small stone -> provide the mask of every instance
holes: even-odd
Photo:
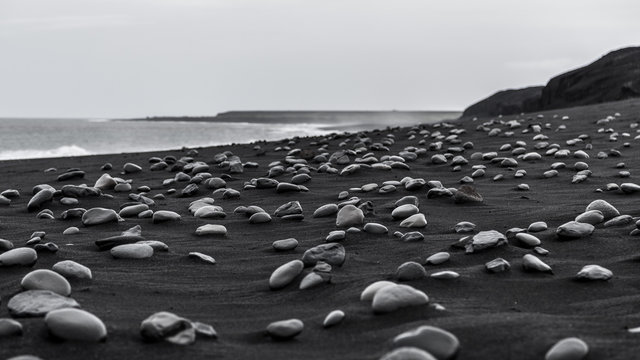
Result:
[[[110,252],[113,257],[117,259],[141,259],[148,258],[153,256],[154,250],[151,246],[144,244],[139,244],[135,243],[133,244],[129,244],[119,245],[112,248]]]
[[[79,228],[75,227],[69,227],[63,231],[63,235],[74,235],[80,233],[80,232]]]
[[[589,352],[589,348],[587,344],[582,340],[578,338],[573,337],[560,340],[549,349],[545,356],[545,360],[579,360],[583,359],[587,356]]]
[[[469,222],[464,221],[459,223],[454,226],[454,231],[457,233],[466,233],[475,231],[476,225],[470,222]]]
[[[210,264],[216,264],[216,260],[212,257],[208,255],[198,252],[190,252],[188,255],[188,257],[197,259]]]
[[[87,267],[74,261],[70,260],[65,260],[57,263],[52,266],[53,270],[66,278],[92,279],[92,274],[91,270]]]
[[[426,271],[422,265],[416,262],[410,261],[411,262],[406,262],[399,266],[396,271],[395,276],[399,281],[409,281],[414,280],[421,279],[426,277]]]
[[[319,261],[323,261],[331,265],[340,266],[344,263],[346,255],[344,247],[338,243],[327,243],[325,244],[321,244],[305,251],[302,257],[303,263],[307,266],[315,265]]]
[[[294,338],[302,332],[304,328],[304,324],[301,320],[297,319],[289,319],[270,323],[267,327],[266,331],[269,336],[276,340],[288,340]]]
[[[60,295],[49,290],[29,290],[17,294],[10,299],[7,306],[12,316],[21,317],[42,316],[51,311],[56,309],[72,307],[79,307],[79,305],[74,299]]]
[[[375,295],[375,293],[384,287],[389,286],[393,286],[398,285],[390,281],[383,280],[372,283],[365,288],[361,294],[360,300],[363,301],[372,301]]]
[[[152,222],[155,223],[153,224],[158,223],[170,221],[177,221],[181,220],[181,216],[177,213],[173,211],[161,210],[158,211],[155,211],[152,218]]]
[[[605,268],[598,265],[586,265],[576,274],[576,279],[583,280],[608,280],[612,278],[613,274],[610,270]]]
[[[506,271],[510,269],[510,263],[506,260],[502,258],[497,258],[487,263],[486,262],[485,267],[489,273],[497,273]]]
[[[23,328],[20,322],[12,319],[6,318],[0,318],[0,338],[11,336],[21,336],[23,333]]]
[[[274,214],[277,217],[283,217],[288,215],[301,214],[303,213],[302,207],[298,201],[292,201],[287,203],[286,203],[277,208]]]
[[[576,217],[575,220],[576,222],[585,223],[593,225],[596,225],[603,222],[604,220],[604,216],[600,210],[588,210],[581,214]]]
[[[395,219],[404,219],[410,217],[411,215],[418,214],[419,210],[417,206],[410,204],[403,204],[405,205],[401,205],[393,210],[391,215]]]
[[[269,284],[270,288],[274,290],[283,288],[293,281],[303,270],[304,266],[303,262],[299,260],[293,260],[278,267],[272,274],[269,280]]]
[[[577,239],[588,236],[592,234],[594,230],[594,226],[590,224],[572,221],[566,223],[559,226],[556,230],[556,235],[561,239],[565,239],[569,240],[573,239]]]
[[[443,263],[449,260],[451,255],[447,252],[439,252],[430,256],[426,259],[426,263],[432,265],[438,265]]]
[[[428,296],[423,292],[408,285],[399,285],[395,284],[383,287],[376,291],[372,301],[372,308],[375,313],[385,313],[392,312],[400,308],[422,305],[428,304],[429,300]]]
[[[366,225],[365,223],[363,230],[368,233],[375,234],[387,234],[389,229],[385,226],[381,224],[377,223],[367,223]]]
[[[364,224],[364,214],[362,210],[353,205],[346,205],[338,211],[336,222],[336,227],[343,227],[358,226]]]
[[[272,247],[277,251],[287,251],[295,249],[298,245],[298,241],[294,238],[286,238],[288,239],[277,240],[272,243]]]
[[[192,327],[191,321],[172,313],[163,311],[153,314],[141,322],[140,333],[145,340],[152,341],[158,341],[176,335],[184,330]]]
[[[97,207],[99,208],[92,208],[83,213],[82,217],[82,221],[83,225],[88,226],[103,224],[111,222],[117,222],[121,219],[114,210],[110,209],[103,208]]]
[[[250,224],[258,224],[271,222],[272,220],[271,216],[268,213],[264,212],[259,212],[250,216],[249,221]]]
[[[414,347],[400,347],[382,356],[379,360],[439,360],[427,352],[421,349]]]
[[[30,266],[34,264],[37,260],[37,252],[31,248],[24,247],[22,248],[15,248],[0,254],[0,266]]]
[[[524,233],[517,233],[515,236],[516,239],[526,246],[530,247],[534,247],[539,245],[542,243],[541,242],[537,237],[530,234]]]
[[[319,208],[314,211],[313,216],[314,218],[325,217],[330,216],[338,212],[339,208],[337,204],[326,204],[319,207]]]
[[[540,221],[530,224],[527,230],[529,232],[541,232],[547,230],[548,226],[547,226],[546,222]]]
[[[585,211],[594,210],[599,210],[603,215],[605,220],[607,220],[620,215],[619,211],[614,207],[606,201],[601,199],[599,199],[592,202],[586,207]]]
[[[483,231],[473,236],[470,242],[466,244],[465,248],[467,253],[471,253],[480,251],[489,248],[496,247],[507,244],[507,240],[505,236],[499,232],[494,230],[488,231]]]
[[[551,267],[535,256],[530,254],[523,255],[523,268],[527,271],[533,271],[553,273]]]
[[[621,226],[625,226],[633,223],[633,217],[629,215],[620,215],[606,221],[603,225],[605,227]]]
[[[417,231],[413,231],[402,235],[400,238],[401,241],[408,242],[413,242],[420,241],[424,240],[424,236],[421,232]]]
[[[340,323],[344,320],[345,316],[345,313],[341,310],[333,310],[326,316],[323,322],[323,327],[327,328],[330,327],[334,326]]]
[[[331,278],[330,274],[319,272],[310,272],[302,278],[299,287],[300,290],[303,290],[315,287],[321,284],[329,282]]]
[[[123,166],[123,171],[125,174],[129,174],[141,172],[142,170],[142,168],[138,165],[131,163],[125,163]]]
[[[196,229],[195,234],[199,236],[224,236],[227,234],[227,230],[225,226],[217,224],[206,224],[201,226]]]
[[[432,355],[437,359],[454,359],[460,348],[460,343],[457,337],[453,334],[443,329],[434,326],[424,325],[400,334],[393,339],[393,347],[413,347],[421,349]]]
[[[408,228],[422,228],[426,226],[427,225],[427,221],[424,214],[420,213],[409,216],[401,222],[399,226],[401,227]]]
[[[329,234],[325,239],[326,242],[335,242],[343,240],[346,238],[346,232],[343,230],[334,230],[329,233]]]
[[[92,314],[83,310],[72,308],[51,310],[45,317],[44,321],[50,333],[59,338],[66,340],[94,342],[104,341],[107,336],[107,330],[104,324],[99,318]]]

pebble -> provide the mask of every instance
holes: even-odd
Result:
[[[437,265],[442,264],[450,259],[450,254],[447,252],[439,252],[429,256],[426,260],[426,264]]]
[[[631,224],[634,222],[633,217],[629,215],[620,215],[606,221],[603,225],[604,227],[623,226]]]
[[[133,205],[122,208],[119,213],[119,216],[124,218],[129,217],[137,217],[140,213],[144,211],[149,210],[149,206],[145,204],[136,204],[138,205]]]
[[[20,248],[15,248],[0,254],[0,266],[15,266],[19,265],[24,266],[30,266],[36,263],[38,257],[37,253],[34,249],[26,247]]]
[[[289,215],[293,215],[302,214],[303,212],[301,204],[297,201],[293,201],[286,203],[277,208],[274,214],[277,217],[283,217]]]
[[[507,244],[507,240],[505,236],[501,233],[494,230],[488,231],[482,231],[472,237],[470,241],[465,245],[466,252],[469,253],[477,252],[489,248],[496,247]]]
[[[175,335],[185,329],[193,327],[192,323],[188,320],[173,313],[162,311],[163,312],[158,312],[151,315],[141,322],[140,329],[140,333],[144,340],[155,341],[162,340]]]
[[[152,218],[152,222],[155,223],[153,224],[158,223],[170,221],[177,221],[181,220],[181,216],[177,213],[173,211],[164,210],[154,211]]]
[[[47,188],[43,188],[43,189],[39,191],[32,197],[28,203],[27,208],[28,212],[34,211],[38,209],[46,202],[51,201],[55,192],[51,189]]]
[[[143,170],[142,169],[139,165],[131,163],[125,163],[123,166],[123,171],[125,174],[129,174],[141,172]]]
[[[92,208],[83,213],[82,217],[82,221],[83,225],[88,226],[103,224],[113,222],[117,222],[121,219],[114,210],[98,207],[96,208]]]
[[[541,241],[535,236],[530,234],[524,233],[516,233],[515,238],[523,244],[530,247],[534,247],[540,245]]]
[[[52,267],[53,271],[54,271],[66,278],[92,279],[92,274],[91,270],[87,267],[74,261],[70,260],[65,260],[56,263]]]
[[[319,208],[314,211],[313,216],[314,218],[325,217],[330,216],[338,212],[339,208],[337,204],[326,204],[319,207]]]
[[[346,237],[346,232],[343,230],[334,230],[329,233],[325,239],[326,242],[335,242],[344,240]],[[351,230],[351,227],[350,229],[347,230]]]
[[[139,244],[135,243],[133,244],[129,244],[119,245],[112,248],[110,252],[113,257],[117,259],[141,259],[148,258],[153,256],[154,250],[151,246],[144,244]]]
[[[608,280],[612,278],[613,274],[610,270],[605,268],[598,265],[586,265],[576,274],[576,279],[583,280]]]
[[[363,230],[368,233],[375,234],[386,234],[389,232],[388,231],[387,227],[381,224],[377,223],[368,223],[364,225]]]
[[[0,318],[0,338],[11,336],[21,336],[23,333],[23,328],[20,322],[9,318]]]
[[[475,231],[476,225],[470,222],[464,221],[460,222],[454,226],[454,231],[457,233],[466,233]]]
[[[197,259],[202,261],[206,263],[212,264],[216,264],[216,260],[211,256],[198,252],[190,252],[188,255],[188,257]]]
[[[424,236],[421,232],[417,231],[414,231],[401,235],[400,240],[406,242],[413,242],[420,241],[424,240]]]
[[[404,219],[419,213],[419,211],[418,207],[412,204],[405,204],[397,207],[392,211],[391,216],[395,219]]]
[[[79,304],[73,299],[48,290],[29,290],[17,294],[10,299],[7,305],[10,315],[18,317],[33,317],[42,316],[51,311],[57,309],[75,307],[79,307]]]
[[[372,301],[376,292],[382,288],[388,286],[393,286],[398,285],[390,281],[384,280],[380,280],[382,281],[377,281],[369,285],[365,288],[361,294],[360,299],[362,301]]]
[[[523,268],[527,271],[533,271],[553,273],[551,267],[535,256],[530,254],[523,255]]]
[[[293,260],[289,262],[282,265],[275,270],[271,275],[269,280],[269,284],[270,288],[274,290],[284,288],[293,281],[296,277],[302,273],[304,267],[304,263],[300,260]]]
[[[217,224],[206,224],[201,226],[196,229],[195,234],[199,236],[206,236],[210,235],[215,236],[224,236],[227,234],[227,230],[225,226]]]
[[[619,211],[612,205],[606,201],[601,199],[599,199],[592,202],[586,207],[585,211],[594,210],[599,210],[603,215],[605,220],[607,220],[620,215]]]
[[[272,220],[271,216],[268,213],[264,212],[259,212],[250,216],[249,221],[250,224],[258,224],[271,222]]]
[[[423,292],[408,285],[401,285],[396,284],[383,287],[376,291],[372,301],[372,310],[376,313],[385,313],[392,312],[398,309],[411,306],[415,306],[428,304],[429,300],[428,296]]]
[[[63,235],[74,235],[80,233],[80,232],[79,228],[75,227],[69,227],[63,231]]]
[[[338,211],[336,219],[336,227],[343,227],[358,226],[363,224],[364,220],[364,214],[362,210],[353,205],[348,204],[344,206]]]
[[[603,222],[604,220],[604,216],[600,210],[588,210],[581,214],[576,217],[575,220],[576,222],[587,223],[592,225],[596,225]]]
[[[300,290],[303,290],[315,287],[322,284],[329,282],[331,278],[331,274],[320,272],[310,272],[302,278],[299,287]]]
[[[51,310],[44,318],[45,323],[50,333],[59,338],[66,340],[92,342],[100,342],[106,340],[107,334],[107,329],[103,322],[96,316],[86,311],[73,308]]]
[[[485,264],[485,267],[488,272],[492,273],[496,273],[503,272],[509,270],[511,266],[509,262],[506,260],[502,258],[497,258],[495,259],[490,261]]]
[[[426,226],[427,225],[427,221],[424,214],[420,213],[409,216],[401,222],[399,226],[405,228],[422,228]]]
[[[400,347],[382,356],[379,360],[439,360],[427,352],[421,349],[414,347]]]
[[[293,238],[286,238],[288,239],[277,240],[272,243],[272,247],[277,251],[287,251],[295,249],[298,245],[298,243],[297,239]]]
[[[346,255],[344,247],[338,243],[327,243],[318,245],[305,251],[302,257],[302,262],[307,266],[313,266],[319,261],[323,261],[331,265],[340,266],[344,263]]]
[[[561,239],[571,240],[572,239],[577,239],[588,236],[592,234],[594,230],[594,226],[590,224],[572,221],[566,223],[559,226],[556,231],[557,236]]]
[[[142,241],[137,241],[136,244],[144,244],[150,246],[154,249],[154,253],[156,251],[162,251],[167,252],[169,249],[168,245],[163,242],[155,240],[140,240]]]
[[[437,359],[441,360],[452,359],[456,356],[460,348],[460,343],[457,337],[453,334],[445,330],[438,327],[428,325],[424,325],[400,334],[393,339],[393,347],[412,347],[421,349],[432,355]]]
[[[289,320],[284,320],[273,322],[268,325],[266,330],[268,335],[272,337],[275,340],[288,340],[294,338],[302,332],[304,328],[304,324],[301,320],[297,319],[287,319]]]
[[[547,226],[546,222],[542,221],[538,221],[531,224],[529,226],[527,230],[529,232],[541,232],[547,230],[548,226]]]
[[[624,183],[620,184],[620,189],[623,193],[628,194],[632,194],[638,192],[640,192],[640,185],[633,183]],[[622,177],[626,177],[628,176],[624,176]]]
[[[582,340],[575,337],[569,337],[571,338],[566,338],[559,341],[548,350],[545,356],[545,360],[580,360],[586,358],[589,352],[589,346]]]
[[[431,274],[430,277],[436,279],[445,279],[443,280],[452,279],[456,279],[460,277],[459,273],[452,271],[442,271]]]
[[[326,316],[323,322],[323,327],[326,328],[331,327],[337,325],[343,321],[345,317],[345,313],[341,310],[333,310]]]
[[[416,262],[410,261],[411,262],[406,262],[400,265],[397,269],[395,274],[395,278],[400,281],[409,281],[414,280],[421,279],[426,277],[426,271],[422,265]]]

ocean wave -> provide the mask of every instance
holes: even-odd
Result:
[[[91,155],[92,153],[86,149],[73,144],[71,145],[66,145],[51,149],[33,149],[11,150],[0,151],[0,160],[24,159],[41,158],[66,157],[75,156]]]

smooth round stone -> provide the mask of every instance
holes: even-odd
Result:
[[[364,214],[362,210],[353,205],[348,204],[344,206],[338,211],[336,221],[336,226],[340,227],[361,226],[364,222]]]
[[[313,216],[314,218],[331,216],[332,215],[338,212],[339,208],[337,204],[326,204],[319,207],[319,208],[314,211]]]
[[[384,194],[391,193],[397,190],[397,188],[395,185],[389,184],[381,187],[378,191],[380,194]]]
[[[592,234],[594,230],[594,226],[590,224],[572,221],[566,223],[559,226],[556,231],[557,236],[562,239],[576,239],[588,236]]]
[[[390,281],[382,280],[373,283],[369,285],[365,288],[361,294],[360,299],[362,301],[369,301],[373,300],[373,298],[376,292],[382,288],[388,286],[393,286],[398,285]]]
[[[292,183],[298,185],[303,184],[311,180],[311,176],[307,174],[303,173],[302,174],[298,174],[292,177],[291,182]]]
[[[633,223],[633,218],[629,215],[621,215],[610,219],[603,224],[604,227],[621,226],[623,226],[628,225]]]
[[[545,360],[580,360],[586,358],[589,351],[589,347],[582,339],[571,337],[560,340],[549,349],[545,356]]]
[[[376,291],[372,301],[372,308],[375,313],[385,313],[392,312],[398,309],[406,307],[428,304],[429,300],[428,296],[423,292],[407,285],[396,285],[390,286],[386,286]]]
[[[325,239],[326,242],[334,242],[344,240],[346,237],[346,232],[343,230],[334,230],[329,233],[329,234]]]
[[[395,276],[399,281],[409,281],[413,280],[422,279],[426,277],[426,271],[422,265],[416,262],[409,261],[411,262],[406,262],[402,264],[398,267],[396,271]]]
[[[74,261],[70,260],[65,260],[56,263],[52,267],[53,271],[54,271],[66,278],[92,279],[92,274],[91,270],[87,267]]]
[[[63,235],[74,235],[80,233],[80,232],[79,228],[75,227],[69,227],[63,231]]]
[[[549,254],[549,251],[539,246],[535,246],[537,247],[534,247],[534,252],[540,255],[545,256]]]
[[[470,222],[462,221],[464,222],[460,222],[454,226],[454,231],[457,233],[466,233],[475,231],[476,225]]]
[[[60,295],[49,290],[29,290],[17,294],[10,299],[7,307],[12,316],[22,317],[35,316],[42,316],[52,310],[71,307],[79,307],[79,305],[74,299]]]
[[[304,328],[304,324],[301,320],[297,319],[289,319],[271,323],[268,325],[266,330],[269,336],[276,340],[286,340],[291,339],[298,335],[302,332]]]
[[[453,359],[460,349],[460,343],[457,337],[453,334],[443,329],[434,326],[424,325],[412,330],[400,334],[393,339],[393,347],[413,347],[421,349],[427,352],[440,360]]]
[[[400,347],[382,356],[379,360],[439,360],[424,350],[414,347]]]
[[[141,172],[143,170],[142,169],[139,165],[131,163],[125,163],[123,166],[123,171],[125,174],[129,174]]]
[[[158,210],[160,211],[155,211],[152,217],[153,224],[154,223],[158,223],[170,221],[177,221],[181,219],[181,216],[177,213],[172,211],[162,210]]]
[[[154,212],[152,211],[154,210],[147,210],[140,213],[139,213],[137,217],[141,219],[146,218],[152,218]]]
[[[323,327],[327,328],[330,327],[334,326],[340,323],[344,320],[345,316],[345,313],[341,310],[333,310],[326,316],[323,322]]]
[[[6,318],[0,318],[0,338],[11,336],[19,336],[23,334],[23,328],[20,322],[12,319]]]
[[[107,336],[107,330],[103,322],[96,316],[86,311],[73,308],[68,308],[50,311],[44,318],[45,323],[50,333],[57,337],[65,340],[95,342],[104,341]]]
[[[472,239],[470,243],[466,245],[466,251],[469,253],[480,251],[485,249],[499,246],[507,244],[506,237],[501,233],[497,231],[493,230],[487,231],[482,231],[472,237]]]
[[[88,226],[103,224],[111,222],[119,222],[119,216],[114,210],[110,209],[103,208],[97,207],[99,208],[92,208],[83,213],[82,217],[82,221],[83,225]]]
[[[139,259],[148,258],[153,256],[154,250],[151,246],[144,244],[139,244],[136,243],[132,244],[125,244],[116,246],[111,249],[110,252],[113,257],[119,259]]]
[[[391,215],[395,219],[404,219],[409,217],[412,215],[420,213],[418,207],[412,204],[405,204],[397,207],[393,210]]]
[[[37,253],[34,249],[26,247],[20,248],[15,248],[0,254],[0,266],[15,266],[19,265],[24,266],[30,266],[34,264],[37,260]]]
[[[14,248],[14,244],[10,241],[5,239],[0,239],[0,252],[4,252],[10,250]]]
[[[427,258],[426,261],[427,264],[436,265],[441,264],[449,260],[451,255],[447,252],[439,252],[437,253],[432,255]]]
[[[298,245],[298,243],[297,239],[293,238],[286,238],[288,239],[277,240],[272,243],[272,247],[277,251],[286,251],[295,249]]]
[[[302,278],[299,287],[300,290],[303,290],[315,287],[322,284],[329,282],[331,278],[330,274],[326,273],[318,272],[310,272]]]
[[[620,215],[619,211],[616,208],[606,201],[601,199],[599,199],[592,202],[586,207],[585,211],[594,210],[599,210],[603,215],[605,220],[607,220]]]
[[[227,230],[225,226],[217,224],[206,224],[201,226],[196,229],[195,234],[199,236],[205,236],[209,235],[216,236],[225,236],[227,232]]]
[[[630,194],[638,192],[640,192],[640,185],[633,183],[623,183],[621,184],[620,185],[620,190],[626,194]],[[625,177],[627,176],[622,176]]]
[[[119,215],[124,218],[127,217],[134,217],[138,216],[138,214],[149,209],[149,206],[145,204],[136,204],[138,205],[133,205],[125,207],[124,208],[120,210]]]
[[[490,261],[485,264],[485,267],[488,272],[492,273],[496,273],[503,272],[509,270],[511,266],[509,262],[506,260],[502,258],[497,258],[495,259]]]
[[[436,154],[431,157],[431,162],[434,164],[445,164],[447,163],[447,159],[444,155],[440,154]]]
[[[527,271],[533,271],[553,273],[551,267],[538,258],[531,254],[527,254],[523,256],[523,268]]]
[[[128,192],[132,190],[132,188],[131,184],[127,183],[119,183],[114,187],[114,191],[117,192]]]
[[[300,260],[294,260],[289,262],[282,265],[275,270],[270,277],[269,282],[270,288],[274,290],[283,288],[289,284],[302,272],[304,267],[304,263]]]
[[[216,264],[216,260],[211,256],[198,252],[189,252],[188,257],[197,259],[203,262],[211,264]]]
[[[409,216],[401,222],[399,226],[405,228],[422,228],[426,226],[427,225],[427,221],[424,214],[420,213]]]
[[[65,197],[64,197],[60,199],[60,203],[63,205],[68,206],[78,205],[79,204],[79,200],[75,198]]]
[[[193,212],[193,216],[197,218],[206,218],[204,219],[213,218],[222,218],[226,217],[226,214],[222,208],[218,206],[210,205],[205,205],[198,208]]]
[[[430,275],[431,278],[438,279],[448,280],[449,279],[456,279],[460,277],[459,273],[452,271],[439,271],[441,272],[437,272]]]
[[[44,188],[39,191],[32,197],[28,203],[27,208],[28,212],[39,209],[45,202],[50,201],[53,197],[54,191],[48,188]]]
[[[331,265],[341,266],[345,262],[346,253],[344,248],[345,247],[338,243],[327,243],[318,245],[310,249],[306,250],[302,257],[302,260],[305,265],[310,266],[315,265],[319,261],[323,261]]]
[[[530,190],[530,186],[528,184],[524,183],[517,185],[516,189],[522,191],[526,191]]]
[[[71,286],[67,280],[61,275],[53,271],[45,269],[38,269],[31,272],[24,276],[21,282],[22,287],[27,290],[49,290],[64,296],[69,296],[71,292]]]
[[[424,240],[424,236],[421,232],[417,231],[414,231],[401,235],[400,239],[404,242],[413,242],[420,241]]]
[[[608,280],[612,278],[613,274],[610,270],[605,268],[598,265],[586,265],[576,274],[576,279],[583,280]]]
[[[367,223],[366,225],[365,223],[363,230],[368,233],[377,234],[387,234],[389,229],[385,226],[381,224],[377,223]]]
[[[250,216],[249,221],[250,224],[258,224],[271,222],[272,220],[271,216],[268,213],[264,212],[259,212]]]
[[[516,233],[515,238],[523,244],[530,247],[534,247],[540,245],[541,241],[535,236],[527,233]]]
[[[153,251],[162,251],[167,252],[169,249],[168,245],[163,242],[155,240],[140,240],[142,241],[137,241],[136,244],[144,244],[150,246],[155,250]]]
[[[538,221],[531,224],[529,226],[527,230],[529,232],[541,232],[547,230],[548,226],[547,226],[546,222],[542,221]]]
[[[604,220],[604,216],[600,210],[589,210],[577,216],[575,219],[576,222],[592,224],[592,225],[596,225],[603,222]]]

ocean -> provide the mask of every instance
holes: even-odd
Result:
[[[227,122],[190,120],[182,121],[160,121],[150,120],[126,121],[95,119],[43,119],[21,118],[0,118],[0,160],[75,156],[177,149],[184,147],[199,147],[239,143],[246,143],[261,140],[275,140],[299,136],[315,136],[335,132],[367,130],[389,126],[408,126],[412,123],[385,123],[379,120],[368,122],[357,121],[325,122],[286,122],[281,123],[249,122]],[[422,122],[432,123],[442,120],[456,118],[460,113],[448,112],[427,112]]]

